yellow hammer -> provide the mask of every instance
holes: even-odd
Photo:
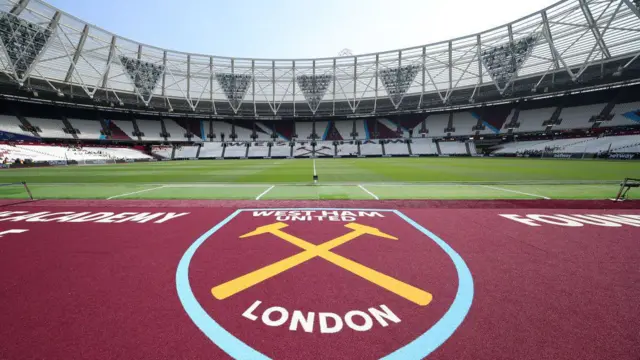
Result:
[[[267,233],[272,234],[305,250],[300,253],[254,271],[212,288],[212,295],[219,300],[225,299],[250,287],[260,283],[285,271],[316,257],[320,257],[393,293],[421,306],[427,306],[432,300],[432,294],[365,266],[342,256],[329,251],[336,247],[361,236],[367,234],[397,241],[397,238],[382,232],[376,228],[354,223],[350,223],[344,226],[353,231],[319,245],[315,245],[281,230],[289,225],[281,222],[260,227],[255,230],[240,237],[245,238]]]

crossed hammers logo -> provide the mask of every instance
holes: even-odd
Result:
[[[211,292],[216,299],[223,300],[314,258],[319,257],[404,298],[420,306],[427,306],[432,300],[432,294],[377,271],[359,263],[332,252],[331,250],[341,245],[366,234],[392,240],[398,240],[397,238],[382,232],[376,228],[355,223],[347,223],[344,227],[353,230],[343,235],[319,245],[313,244],[283,231],[288,225],[281,222],[259,227],[255,230],[239,237],[246,238],[269,233],[292,244],[301,248],[302,252],[256,270],[212,288]]]

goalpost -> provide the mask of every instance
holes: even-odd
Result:
[[[313,180],[314,184],[317,184],[318,180],[318,176],[316,170],[316,166],[315,157],[313,160]]]
[[[1,188],[14,186],[18,186],[25,189],[26,192],[30,200],[34,200],[32,193],[29,188],[26,182],[22,181],[23,182],[7,183],[0,183],[0,188]],[[0,195],[3,191],[0,189]],[[8,191],[11,192],[11,190]]]
[[[618,193],[614,201],[623,201],[628,199],[627,193],[628,194],[631,188],[636,188],[640,187],[640,179],[630,178],[625,178],[621,184],[620,183],[620,188]]]

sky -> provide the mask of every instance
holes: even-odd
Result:
[[[507,23],[551,5],[557,0],[377,0],[197,0],[44,0],[68,13],[116,34],[146,44],[178,51],[221,56],[286,59],[336,56],[344,48],[350,49],[355,55],[416,46],[471,34]]]

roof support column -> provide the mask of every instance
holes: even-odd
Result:
[[[554,50],[553,40],[550,28],[546,11],[542,11],[541,14],[543,21],[545,36],[549,45],[552,56],[554,67],[556,70],[560,68],[560,66],[556,52]]]
[[[30,0],[20,0],[10,11],[10,13],[16,16],[20,15],[20,14],[27,6]]]
[[[71,81],[72,74],[74,70],[81,53],[89,31],[89,25],[85,23],[85,25],[75,52],[64,81],[67,82]]]

